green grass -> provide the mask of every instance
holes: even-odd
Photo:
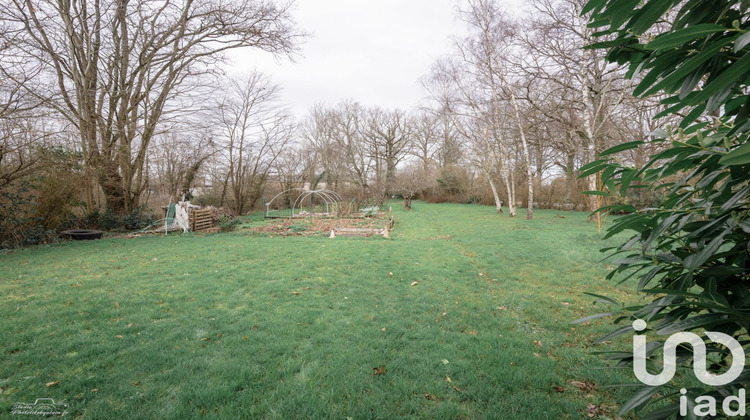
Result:
[[[419,202],[406,214],[393,205],[398,220],[392,238],[256,237],[245,232],[76,242],[0,255],[0,417],[8,415],[13,404],[46,397],[67,403],[72,416],[83,418],[340,418],[414,418],[437,419],[461,418],[552,419],[585,417],[589,403],[614,413],[631,391],[604,387],[609,384],[633,382],[632,372],[603,369],[608,363],[591,354],[594,340],[611,329],[608,320],[573,326],[570,321],[601,311],[584,292],[601,293],[632,300],[629,285],[620,290],[603,278],[607,271],[597,250],[606,245],[583,213],[537,211],[535,221],[495,214],[492,207],[465,205],[430,205]],[[596,383],[598,388],[587,393],[578,389],[570,381]],[[379,366],[385,366],[385,374],[374,375]]]

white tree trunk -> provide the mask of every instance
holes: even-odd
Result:
[[[528,185],[528,194],[527,217],[528,220],[534,219],[533,218],[534,186],[533,187],[534,178],[529,149],[527,141],[525,136],[525,132],[521,118],[520,111],[515,94],[511,91],[511,95],[510,93],[511,100],[514,110],[522,144],[523,153],[526,166]]]
[[[496,186],[493,179],[492,180],[491,174],[487,173],[487,174],[489,181],[490,186],[492,191],[497,213],[502,213],[502,201],[499,196]]]

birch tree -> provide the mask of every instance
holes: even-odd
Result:
[[[520,99],[518,93],[518,79],[512,80],[507,57],[513,53],[513,38],[518,29],[502,12],[495,0],[473,0],[468,2],[468,8],[460,11],[459,16],[469,27],[470,35],[456,43],[457,50],[463,60],[487,86],[489,107],[494,115],[499,111],[503,97],[510,104],[522,150],[522,154],[526,168],[528,196],[527,219],[533,219],[534,193],[534,181],[531,157],[521,111]]]

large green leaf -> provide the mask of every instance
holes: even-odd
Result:
[[[641,93],[637,90],[633,95],[644,96],[649,96],[654,94],[669,86],[675,85],[704,63],[714,58],[715,54],[732,42],[733,38],[723,38],[711,44],[698,53],[692,56],[675,70],[664,77],[660,82],[644,93]],[[639,84],[638,88],[642,87]]]
[[[690,105],[697,105],[707,100],[738,81],[744,81],[747,77],[750,70],[750,54],[745,54],[738,60],[727,68],[715,78],[701,91],[690,101]]]
[[[724,156],[719,161],[722,165],[733,166],[750,164],[750,143],[747,143],[735,149],[734,149]]]
[[[634,22],[631,23],[631,32],[637,35],[640,35],[650,28],[655,23],[659,20],[664,13],[672,7],[674,1],[668,0],[651,0],[640,9],[633,18]]]
[[[615,154],[620,152],[637,148],[645,142],[642,141],[631,141],[633,142],[628,142],[617,145],[606,150],[600,153],[600,156],[606,156]]]
[[[652,41],[647,44],[645,48],[652,50],[664,49],[677,47],[695,39],[719,32],[722,32],[728,30],[724,26],[713,24],[700,24],[672,32],[669,32],[658,36]]]

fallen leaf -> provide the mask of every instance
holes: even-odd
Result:
[[[538,358],[542,358],[541,357],[538,353],[534,352],[533,355]]]
[[[256,324],[253,326],[253,330],[258,330],[258,324]]]
[[[55,381],[46,383],[46,387],[51,387],[56,385],[61,381],[57,380],[59,381]]]
[[[565,390],[565,388],[558,386],[552,388],[554,389],[554,390],[559,393],[563,393]]]
[[[417,281],[415,281],[410,284],[411,286],[415,286],[419,284],[419,282]]]
[[[376,368],[373,368],[373,375],[384,375],[386,374],[386,370],[385,365],[382,365]]]
[[[571,384],[580,390],[587,393],[593,390],[597,389],[597,385],[594,383],[592,383],[584,381],[583,382],[574,380],[570,382]]]
[[[475,336],[478,335],[476,331],[468,331],[468,334],[471,335]]]
[[[382,328],[381,332],[382,330],[382,332],[386,332],[386,328]]]
[[[292,292],[293,294],[298,296],[302,294],[299,292]]]
[[[302,289],[304,291],[311,290],[311,287],[306,287]]]
[[[248,338],[249,337],[245,336],[244,335],[243,340],[248,340]]]
[[[587,415],[589,418],[593,418],[597,416],[598,414],[598,407],[591,403],[588,403],[586,411],[587,411]]]
[[[128,328],[132,327],[136,325],[135,323],[128,323],[127,326]]]
[[[452,384],[452,381],[450,377],[448,376],[446,376],[446,381]]]
[[[541,341],[535,340],[534,339],[533,344],[539,347],[543,346],[542,345]]]
[[[499,310],[507,310],[507,307],[505,306],[500,306],[496,308]]]
[[[592,418],[609,418],[613,407],[604,405],[606,404],[601,404],[597,406],[589,402],[586,409],[587,413],[587,417]]]
[[[140,382],[138,381],[136,381],[133,383],[135,387],[138,387],[140,384]]]
[[[114,307],[116,309],[120,308],[119,307],[119,303],[117,302],[115,302]]]
[[[434,394],[431,394],[425,393],[424,396],[427,400],[434,401],[438,401],[438,397]]]
[[[441,362],[445,365],[449,364],[450,362],[446,359],[442,359]]]
[[[389,272],[389,276],[393,276],[393,272]]]
[[[91,389],[91,392],[97,392],[100,390],[96,388],[93,389]]]
[[[122,339],[123,339],[123,336],[121,335],[116,335],[115,338]]]
[[[71,287],[78,288],[82,286],[81,284],[75,284],[71,285]]]

